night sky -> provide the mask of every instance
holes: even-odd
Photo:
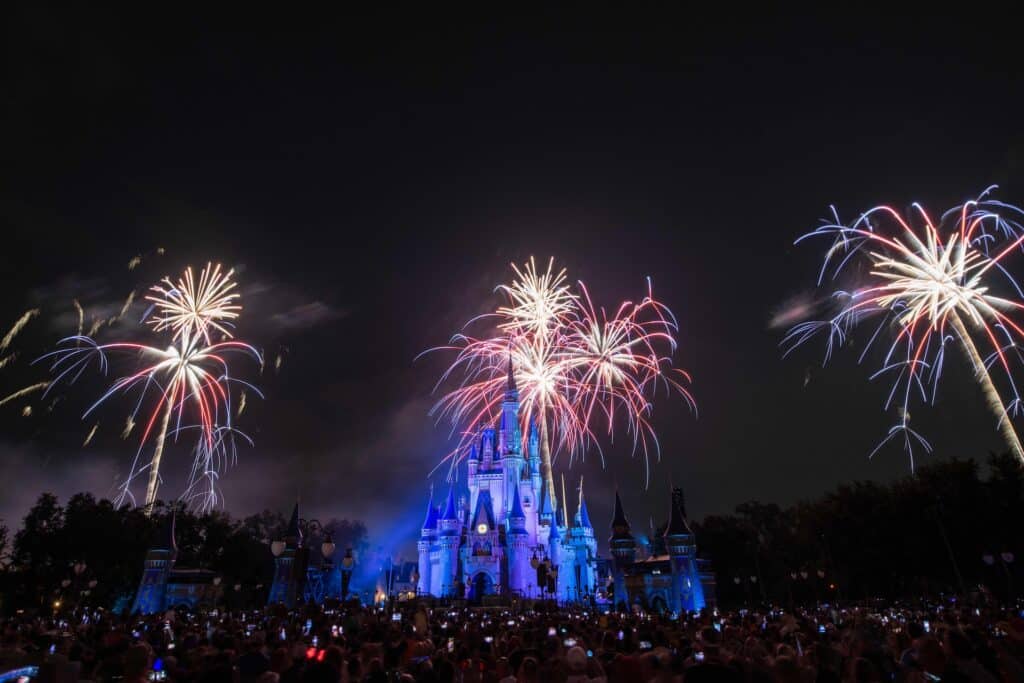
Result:
[[[653,419],[664,450],[648,491],[626,438],[605,447],[606,466],[594,456],[567,476],[584,475],[593,519],[603,539],[616,483],[635,527],[667,515],[669,481],[684,487],[691,516],[721,513],[750,498],[787,504],[855,479],[885,480],[910,471],[898,446],[866,458],[893,419],[880,410],[887,385],[871,384],[851,348],[823,371],[821,343],[782,360],[772,317],[813,297],[820,250],[791,244],[836,205],[844,219],[880,202],[904,206],[914,199],[941,210],[998,183],[1000,199],[1023,204],[1022,72],[1016,39],[991,17],[939,19],[852,16],[711,18],[691,14],[588,17],[579,11],[497,21],[471,16],[249,16],[135,16],[93,5],[68,14],[30,3],[6,18],[2,79],[0,193],[0,329],[35,305],[44,311],[14,343],[18,361],[0,372],[0,396],[46,376],[28,363],[76,327],[72,298],[80,299],[89,318],[117,312],[128,293],[211,258],[237,268],[245,309],[238,332],[266,352],[269,367],[241,372],[265,389],[265,401],[251,401],[239,424],[257,440],[222,481],[228,508],[235,515],[288,507],[299,496],[310,515],[364,518],[375,543],[409,549],[425,508],[429,472],[449,446],[447,429],[427,415],[444,355],[413,362],[419,351],[445,342],[465,320],[495,306],[494,285],[510,278],[509,262],[553,255],[607,304],[643,295],[646,275],[681,321],[677,365],[691,371],[700,415],[695,419],[680,398],[658,398]],[[120,439],[128,401],[104,408],[95,440],[81,448],[94,421],[78,418],[103,384],[95,375],[67,390],[52,412],[31,399],[0,408],[0,518],[15,526],[39,491],[110,493],[138,441]],[[984,456],[1002,443],[959,357],[949,370],[936,407],[913,411],[914,424],[936,444],[935,458]],[[186,455],[180,446],[165,459],[165,496],[178,492]],[[133,320],[98,333],[103,340],[140,334]]]

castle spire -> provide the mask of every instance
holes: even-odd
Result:
[[[447,500],[445,511],[442,517],[443,520],[458,520],[458,516],[456,510],[454,492],[454,484],[450,488]]]
[[[521,522],[525,522],[525,514],[523,510],[520,498],[519,486],[517,481],[513,489],[513,504],[509,516],[510,520],[521,520]]]
[[[518,397],[518,392],[515,377],[514,363],[512,355],[512,341],[510,337],[509,342],[507,372],[506,397],[514,394],[517,399]]]
[[[296,501],[288,526],[286,535],[285,536],[286,539],[293,539],[296,546],[301,545],[302,533],[300,528],[299,505],[298,501]]]
[[[577,517],[577,526],[584,529],[591,528],[592,527],[583,493],[582,480],[581,476],[579,507]]]
[[[541,516],[545,516],[549,519],[554,520],[556,501],[552,501],[552,498],[546,486],[542,486],[540,493],[540,504],[539,508]]]
[[[664,537],[683,535],[691,535],[692,533],[686,521],[685,516],[682,510],[682,489],[677,487],[672,489],[670,516]]]
[[[630,530],[630,526],[626,518],[618,490],[616,490],[615,495],[614,513],[611,526],[613,532],[613,536],[621,536],[629,534]]]
[[[567,512],[567,502],[565,490],[565,486],[564,473],[561,475],[562,497],[562,523],[568,527],[569,522],[569,518]]]
[[[422,528],[425,529],[436,530],[438,518],[438,511],[433,502],[433,485],[430,486],[430,494],[428,502],[428,507],[426,517]]]

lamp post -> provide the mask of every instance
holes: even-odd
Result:
[[[341,561],[342,597],[343,603],[347,598],[351,577],[355,563],[352,548],[348,547]]]

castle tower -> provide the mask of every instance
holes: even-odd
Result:
[[[508,360],[506,387],[502,404],[502,414],[499,422],[500,428],[499,450],[502,456],[510,452],[521,454],[521,439],[519,425],[519,395],[515,378],[513,361],[510,352]]]
[[[420,594],[429,594],[431,586],[431,561],[430,554],[432,547],[436,541],[439,515],[437,508],[433,505],[433,496],[431,491],[427,513],[422,527],[420,540],[417,545],[418,553],[418,568],[419,578],[417,590]]]
[[[700,610],[706,605],[696,559],[696,551],[693,535],[686,521],[682,488],[674,488],[672,492],[669,524],[664,535],[665,546],[669,555],[672,578],[671,605],[672,611],[677,612]]]
[[[501,500],[495,500],[496,506],[495,512],[502,518],[510,511],[513,504],[513,491],[518,488],[525,469],[525,460],[523,456],[519,424],[519,402],[511,354],[508,363],[508,373],[499,428],[499,447],[504,475]]]
[[[574,573],[574,582],[576,594],[570,597],[577,600],[582,600],[591,594],[596,588],[596,566],[597,544],[582,490],[582,481],[581,484],[579,505],[570,534],[575,558]]]
[[[459,548],[462,524],[459,518],[455,503],[454,486],[449,491],[444,513],[439,521],[436,550],[437,557],[436,574],[432,573],[432,594],[440,596],[449,596],[454,594],[457,578],[456,574],[459,564]]]
[[[537,537],[538,545],[546,546],[550,544],[550,541],[555,524],[554,504],[549,494],[548,487],[542,484],[540,488],[540,499],[538,519],[538,528]]]
[[[175,534],[175,511],[172,510],[164,532],[154,545],[147,553],[144,564],[144,570],[131,613],[150,614],[161,612],[166,609],[166,592],[168,575],[173,567],[177,553]]]
[[[299,572],[305,570],[296,563],[298,551],[302,542],[302,535],[299,525],[299,508],[296,502],[283,540],[284,547],[281,553],[275,558],[275,570],[272,584],[268,599],[268,605],[280,603],[289,608],[294,607],[296,603],[302,596],[298,595],[298,589],[301,582]]]
[[[480,462],[479,453],[475,443],[471,445],[470,452],[467,458],[468,485],[472,486],[474,482]]]
[[[508,547],[508,564],[509,588],[514,592],[525,595],[529,584],[532,583],[531,578],[532,568],[530,564],[531,555],[528,532],[526,526],[526,516],[521,503],[518,484],[512,491],[512,508],[509,514]]]
[[[626,570],[636,561],[636,541],[626,518],[618,491],[616,491],[613,521],[611,525],[611,536],[609,540],[610,551],[613,559],[614,597],[615,607],[621,611],[627,611],[630,602],[626,589],[624,577]]]
[[[557,568],[559,573],[555,585],[555,592],[556,596],[561,596],[561,585],[563,578],[561,573],[563,554],[562,538],[557,524],[553,523],[549,526],[548,556],[553,568]]]

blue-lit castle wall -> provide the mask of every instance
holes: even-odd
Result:
[[[173,513],[169,519],[166,532],[147,553],[142,577],[132,607],[132,613],[147,614],[159,613],[169,609],[183,606],[192,609],[215,606],[220,596],[221,588],[214,580],[215,573],[207,570],[176,567],[177,550],[175,536],[175,519]]]
[[[697,557],[697,548],[694,535],[687,522],[681,489],[676,488],[672,492],[669,518],[663,538],[665,552],[640,557],[638,544],[627,520],[620,497],[616,492],[612,532],[609,543],[612,558],[606,569],[612,601],[617,608],[627,610],[635,606],[650,610],[675,612],[696,611],[715,604],[715,579],[708,562]]]

